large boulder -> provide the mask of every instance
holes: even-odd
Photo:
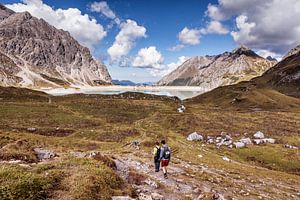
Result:
[[[247,145],[252,144],[252,142],[250,138],[243,138],[239,140],[241,141],[239,142],[241,142]]]
[[[53,151],[45,149],[39,148],[34,148],[34,151],[40,161],[41,160],[50,159],[55,157],[56,155]]]
[[[190,134],[189,135],[187,138],[188,141],[203,141],[203,136],[197,133],[198,132],[194,132]]]
[[[247,145],[245,143],[241,142],[235,142],[233,143],[236,149],[237,148],[243,148]]]
[[[264,138],[264,134],[261,132],[259,131],[257,132],[253,135],[255,139],[263,139]]]

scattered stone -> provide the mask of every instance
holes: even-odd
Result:
[[[37,131],[37,128],[31,127],[26,129],[28,130],[26,131],[33,132]]]
[[[152,199],[151,195],[148,195],[144,193],[141,193],[138,195],[138,199],[141,200],[152,200]]]
[[[263,140],[261,139],[255,139],[253,140],[256,145],[263,144]]]
[[[187,138],[188,141],[203,141],[203,136],[197,133],[198,132],[194,132],[190,134]]]
[[[221,158],[225,161],[230,162],[230,159],[228,157],[224,156]]]
[[[113,195],[112,200],[134,200],[134,199],[128,196],[114,196]]]
[[[272,138],[266,138],[262,139],[263,141],[263,143],[267,143],[274,144],[276,140]]]
[[[198,155],[199,158],[203,158],[203,155]]]
[[[53,151],[45,149],[39,148],[34,148],[34,152],[35,152],[39,160],[42,160],[54,158],[56,155]]]
[[[148,185],[153,187],[157,189],[158,187],[159,189],[159,184],[158,186],[157,182],[154,181],[149,178],[145,180],[145,183]]]
[[[153,200],[164,200],[164,197],[161,195],[157,193],[151,193],[151,196]]]
[[[250,138],[243,138],[239,140],[241,141],[240,142],[244,143],[244,144],[248,145],[252,144],[252,142]]]
[[[235,142],[233,143],[236,149],[237,148],[243,148],[247,145],[245,143],[241,142]]]
[[[216,193],[215,192],[212,196],[212,200],[225,200],[225,197],[224,199],[223,195]]]
[[[293,149],[299,150],[297,149],[300,149],[296,146],[294,146],[287,144],[283,146],[286,148]]]
[[[255,137],[253,138],[259,139],[263,139],[264,138],[264,134],[261,132],[260,131],[256,132],[253,136]]]

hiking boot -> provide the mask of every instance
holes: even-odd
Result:
[[[167,174],[164,174],[164,178],[167,179],[168,179],[168,178]]]

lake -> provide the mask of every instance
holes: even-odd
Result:
[[[203,88],[194,86],[98,86],[94,87],[90,87],[72,88],[63,89],[65,88],[45,89],[41,90],[43,91],[54,96],[59,96],[71,94],[77,94],[81,93],[86,94],[100,94],[107,95],[118,94],[126,92],[139,92],[147,94],[151,94],[163,96],[175,96],[183,100],[194,97],[203,93],[206,92]]]

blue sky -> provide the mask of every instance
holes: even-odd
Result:
[[[271,0],[261,1],[255,0],[251,1],[245,0],[187,0],[183,1],[177,0],[110,0],[104,1],[66,0],[62,1],[46,0],[25,0],[21,1],[11,0],[1,1],[15,11],[29,11],[33,15],[44,19],[53,25],[66,30],[82,44],[89,47],[96,58],[100,58],[106,64],[113,79],[128,79],[137,82],[158,81],[161,76],[174,69],[189,57],[200,55],[212,55],[232,50],[240,44],[244,44],[252,48],[263,56],[269,55],[279,58],[289,49],[300,42],[299,32],[300,23],[295,22],[286,24],[283,20],[271,21],[277,17],[287,18],[300,16],[299,1],[295,0]],[[291,12],[281,16],[283,6]],[[293,33],[286,34],[281,31],[284,26]],[[287,2],[293,4],[294,7],[290,6],[286,7]],[[74,8],[76,12],[71,12],[69,8]],[[78,18],[80,22],[73,21]],[[79,30],[75,28],[78,24]],[[87,14],[87,18],[82,17]]]

